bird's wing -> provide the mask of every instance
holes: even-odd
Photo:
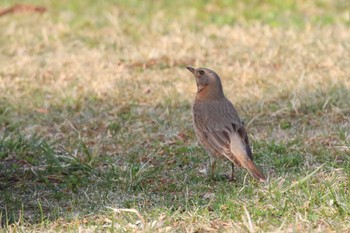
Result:
[[[194,120],[197,127],[205,136],[208,142],[215,150],[219,152],[230,160],[237,164],[237,158],[232,158],[233,146],[235,147],[235,142],[237,143],[236,146],[238,146],[237,150],[241,149],[245,151],[249,158],[252,159],[251,152],[247,135],[242,123],[239,118],[238,114],[231,103],[226,99],[223,101],[216,101],[197,103],[194,106]]]
[[[243,126],[239,128],[238,131],[237,131],[240,136],[243,140],[246,148],[246,152],[248,156],[252,161],[253,159],[252,152],[249,141],[248,136],[245,129],[243,125],[241,125]]]

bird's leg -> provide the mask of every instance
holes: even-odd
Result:
[[[232,167],[231,173],[231,177],[229,179],[230,183],[231,182],[235,181],[234,168],[234,163],[231,163],[231,169]]]
[[[209,173],[209,177],[212,179],[214,179],[215,175],[216,161],[216,159],[210,156],[209,159],[209,168],[208,166]]]

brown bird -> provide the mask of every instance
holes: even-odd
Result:
[[[217,158],[227,158],[232,164],[232,171],[230,180],[234,180],[234,165],[246,168],[253,177],[259,181],[263,182],[267,179],[253,161],[252,153],[247,134],[243,124],[236,110],[230,101],[224,95],[220,78],[214,71],[206,68],[193,68],[188,66],[187,69],[192,72],[196,79],[197,89],[197,93],[193,104],[192,115],[193,115],[194,129],[196,136],[200,143],[209,154],[210,158],[211,175],[213,175]]]

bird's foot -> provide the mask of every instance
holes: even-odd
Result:
[[[236,180],[233,176],[233,178],[230,176],[226,174],[221,174],[223,175],[218,174],[216,175],[210,175],[208,178],[209,180],[214,181],[226,181],[228,180],[230,182],[235,182]]]
[[[230,182],[236,182],[236,178],[234,176],[225,174],[226,175],[224,175],[226,179]]]

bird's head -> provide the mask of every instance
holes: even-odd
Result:
[[[207,68],[198,68],[196,69],[192,67],[188,66],[186,68],[193,74],[196,79],[197,89],[197,93],[200,94],[208,96],[217,97],[221,97],[223,96],[223,92],[221,83],[220,78],[217,73],[214,72],[214,71]]]

